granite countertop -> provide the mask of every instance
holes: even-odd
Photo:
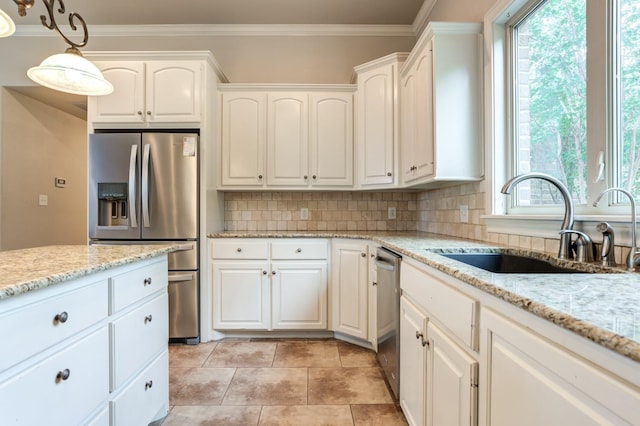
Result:
[[[107,246],[83,245],[67,245],[49,246],[0,252],[0,300],[94,273],[141,260],[156,257],[174,251],[176,247],[172,245],[113,245]]]
[[[354,238],[375,241],[403,255],[421,262],[466,283],[619,353],[640,362],[640,273],[628,273],[621,269],[604,268],[594,264],[579,264],[569,261],[561,261],[552,256],[537,252],[517,249],[507,249],[494,244],[465,240],[441,235],[416,232],[321,231],[313,232],[230,232],[210,234],[210,238],[236,237],[257,238],[317,237],[322,238]],[[439,255],[448,252],[480,252],[503,252],[530,256],[546,260],[561,266],[576,268],[585,273],[559,274],[504,274],[492,273]]]

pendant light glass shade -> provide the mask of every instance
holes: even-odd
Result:
[[[4,11],[0,10],[0,37],[7,37],[11,35],[15,32],[15,25],[11,18],[7,15]]]
[[[91,62],[83,57],[78,49],[72,48],[68,48],[65,53],[59,54],[55,54],[45,59],[39,66],[30,68],[27,73],[30,78],[37,83],[55,90],[80,95],[95,96],[106,95],[113,92],[113,86],[103,76],[99,69]]]

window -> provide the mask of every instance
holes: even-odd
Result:
[[[515,13],[509,12],[505,27],[507,79],[510,83],[507,92],[507,140],[514,142],[508,148],[512,175],[533,171],[553,175],[564,183],[571,193],[578,212],[584,214],[595,213],[591,203],[605,187],[622,186],[640,199],[640,0],[609,0],[605,2],[591,2],[587,0],[537,0],[517,7]],[[541,180],[527,180],[518,185],[509,212],[519,213],[563,203],[562,199],[552,186]],[[621,203],[629,202],[620,198]]]

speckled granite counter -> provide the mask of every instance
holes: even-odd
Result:
[[[400,253],[435,268],[464,282],[617,352],[636,361],[640,361],[640,273],[616,273],[625,271],[600,268],[596,265],[585,265],[559,260],[541,253],[502,248],[496,245],[433,234],[414,232],[408,233],[319,231],[315,232],[245,232],[210,234],[209,238],[234,237],[257,238],[285,238],[290,237],[351,238],[372,240]],[[586,273],[560,274],[495,274],[443,257],[438,253],[472,251],[505,252],[527,255],[547,260],[558,265],[578,268]]]
[[[78,246],[50,246],[0,252],[0,300],[24,293],[53,285],[65,281],[141,260],[159,256],[174,251],[175,247],[171,245],[125,245],[103,246]]]

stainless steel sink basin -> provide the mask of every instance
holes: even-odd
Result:
[[[517,273],[521,274],[526,273],[586,273],[583,271],[575,270],[554,265],[544,260],[523,256],[501,253],[441,253],[442,256],[491,272],[498,273],[509,273],[513,274]]]

